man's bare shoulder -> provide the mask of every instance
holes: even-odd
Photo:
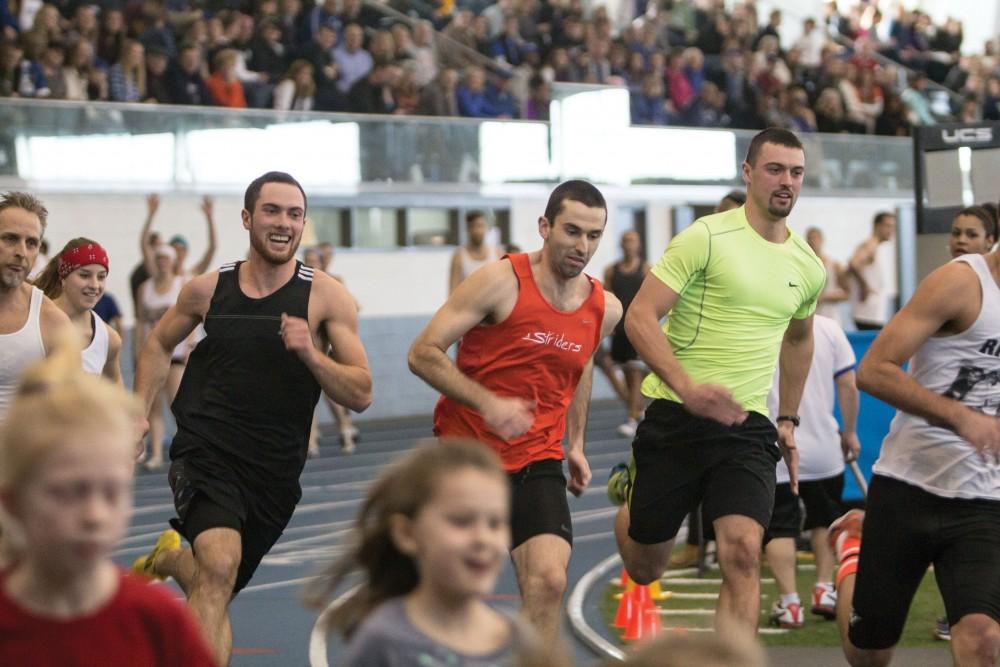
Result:
[[[311,298],[314,294],[323,302],[338,306],[344,303],[348,303],[353,306],[353,299],[342,281],[335,277],[320,271],[316,271],[313,276]]]
[[[492,300],[517,293],[519,286],[519,282],[512,263],[509,259],[505,258],[488,263],[474,272],[459,285],[466,296],[472,295],[480,299]]]
[[[918,287],[912,298],[916,304],[936,308],[951,308],[967,303],[970,307],[976,302],[968,298],[969,294],[978,292],[979,279],[974,269],[965,262],[949,262],[930,273]]]
[[[40,320],[43,327],[68,325],[70,322],[69,317],[48,297],[43,295],[40,311]]]
[[[181,291],[177,301],[178,308],[186,312],[202,312],[206,311],[214,294],[219,281],[220,271],[216,270],[195,277],[185,284]]]
[[[519,282],[510,259],[500,259],[481,267],[460,283],[448,299],[447,307],[464,311],[473,311],[490,321],[502,321],[508,316],[516,303],[519,290]]]

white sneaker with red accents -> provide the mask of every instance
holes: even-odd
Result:
[[[772,626],[776,626],[785,629],[799,629],[803,627],[804,623],[804,614],[801,604],[797,603],[791,603],[786,606],[779,601],[775,602],[770,613],[769,621]]]
[[[836,608],[837,594],[833,588],[821,585],[816,585],[813,590],[812,599],[811,613],[825,618],[832,621],[836,616]]]

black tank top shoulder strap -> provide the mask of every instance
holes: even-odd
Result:
[[[296,277],[307,282],[312,282],[315,274],[315,269],[304,265],[301,261],[296,260]]]

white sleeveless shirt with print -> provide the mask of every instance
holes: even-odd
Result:
[[[970,408],[994,416],[1000,411],[1000,290],[983,255],[973,254],[960,257],[952,261],[966,263],[976,272],[981,286],[982,304],[979,315],[972,326],[960,334],[928,338],[910,361],[909,373],[923,387],[958,401]],[[1000,500],[1000,465],[983,459],[973,446],[948,429],[931,425],[922,418],[898,411],[883,443],[880,455],[873,468],[875,473],[900,480],[942,497],[955,498]]]

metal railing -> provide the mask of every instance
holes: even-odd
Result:
[[[590,125],[572,125],[554,115],[553,123],[468,119],[223,109],[219,108],[9,99],[0,102],[0,179],[7,184],[25,183],[79,190],[161,187],[179,190],[221,190],[240,187],[266,169],[289,169],[318,192],[347,192],[361,187],[422,188],[487,185],[509,183],[552,183],[574,175],[617,185],[741,185],[739,167],[754,132],[668,127],[603,126],[600,108]],[[912,145],[909,139],[860,135],[802,134],[807,154],[807,188],[853,196],[911,196],[913,190]],[[592,145],[601,140],[616,152],[567,153],[556,151],[556,145]],[[697,146],[713,145],[712,153],[697,155]],[[712,169],[687,169],[697,159]],[[583,95],[587,89],[575,88],[569,93]]]

